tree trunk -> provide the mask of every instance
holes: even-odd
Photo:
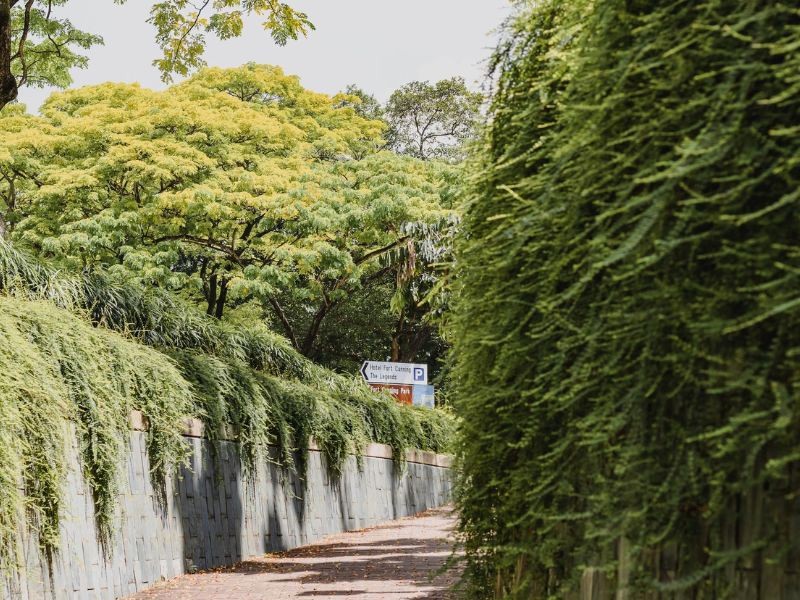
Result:
[[[212,316],[215,312],[216,307],[217,291],[217,278],[216,274],[212,274],[209,278],[208,288],[206,293],[207,307],[206,315]]]
[[[0,213],[0,240],[5,239],[7,236],[12,225],[7,221],[7,217],[16,209],[16,198],[15,179],[11,177],[7,178],[8,184],[8,194],[5,201],[6,203],[6,214]]]
[[[18,90],[16,79],[11,70],[11,11],[10,0],[0,0],[0,109],[17,98]]]
[[[320,307],[315,315],[304,339],[301,350],[302,354],[307,357],[311,357],[310,356],[322,325],[323,320],[333,305],[326,302]]]
[[[222,318],[225,305],[227,297],[228,287],[228,281],[226,278],[222,278],[219,285],[220,290],[219,295],[216,301],[216,304],[214,316],[218,319]]]
[[[207,303],[207,315],[212,316],[218,319],[222,318],[227,297],[228,287],[229,280],[224,277],[219,277],[213,273],[209,278],[208,286],[204,290]]]
[[[402,336],[404,327],[405,313],[405,309],[402,309],[400,314],[397,320],[395,330],[392,337],[391,344],[391,362],[399,362],[401,354]]]
[[[293,346],[296,350],[300,351],[301,349],[293,328],[280,303],[273,297],[269,297],[269,301],[274,311],[283,325],[285,331]]]
[[[426,326],[418,331],[408,340],[404,346],[402,344],[399,348],[399,362],[414,362],[425,342],[427,342],[430,337],[430,331]]]

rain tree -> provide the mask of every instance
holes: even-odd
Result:
[[[344,93],[346,96],[341,105],[351,107],[360,115],[373,120],[381,120],[385,119],[385,111],[384,107],[376,97],[355,84],[350,84],[345,88]]]
[[[303,89],[297,80],[274,67],[251,65],[236,69],[205,69],[189,80],[159,93],[131,85],[107,84],[56,94],[43,106],[41,118],[5,110],[0,122],[0,208],[12,238],[74,268],[101,268],[175,290],[202,303],[208,313],[221,318],[226,308],[252,302],[262,307],[302,351],[310,354],[325,318],[359,289],[378,283],[391,268],[395,249],[412,244],[420,224],[440,222],[452,215],[442,197],[450,167],[378,151],[384,124],[358,116],[346,96],[330,97]]]
[[[308,357],[337,370],[356,372],[365,356],[403,362],[427,362],[435,374],[447,348],[441,325],[447,313],[449,263],[452,246],[451,239],[457,228],[457,211],[447,210],[443,217],[406,225],[409,239],[389,252],[380,261],[381,268],[371,270],[364,284],[350,285],[346,297],[325,307],[326,313],[308,353]],[[294,316],[293,327],[307,332],[315,308],[287,294],[283,298],[286,312]],[[453,168],[446,176],[440,195],[444,206],[450,206],[446,190],[455,188],[452,182],[459,170]]]
[[[26,85],[66,87],[71,81],[70,68],[86,66],[87,60],[81,52],[104,41],[99,35],[79,30],[66,18],[60,16],[69,0],[0,0],[0,109],[17,97],[19,88]],[[280,45],[307,33],[314,27],[306,15],[277,0],[202,0],[195,3],[188,0],[163,0],[152,5],[149,21],[156,30],[155,39],[163,54],[153,62],[167,82],[175,75],[186,75],[204,65],[203,54],[208,34],[225,40],[242,34],[244,16],[254,14],[263,17],[263,26]],[[126,0],[113,0],[121,5]]]

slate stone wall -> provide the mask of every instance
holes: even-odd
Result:
[[[233,442],[220,442],[217,464],[212,458],[212,444],[201,437],[187,437],[193,447],[192,466],[167,482],[166,502],[159,502],[151,484],[143,431],[131,431],[131,450],[127,459],[127,486],[121,494],[112,545],[106,553],[97,541],[92,498],[78,467],[77,444],[70,449],[74,457],[68,479],[59,551],[49,561],[39,553],[35,535],[25,534],[22,552],[26,567],[0,581],[3,599],[119,599],[159,582],[193,570],[232,564],[242,559],[307,544],[329,534],[363,528],[446,504],[451,496],[451,476],[445,457],[414,452],[405,472],[396,474],[392,459],[364,456],[362,470],[351,455],[339,479],[330,479],[321,452],[310,450],[307,487],[272,464],[260,464],[256,476],[245,481]],[[373,445],[378,454],[388,455],[388,448]]]

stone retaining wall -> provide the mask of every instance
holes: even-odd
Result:
[[[313,448],[309,453],[307,486],[272,463],[261,464],[255,477],[244,481],[234,442],[219,441],[217,468],[211,454],[212,444],[202,437],[202,425],[194,419],[187,424],[187,438],[193,449],[190,469],[182,469],[180,477],[168,480],[166,502],[160,504],[151,485],[141,416],[133,414],[124,488],[121,494],[112,545],[106,554],[97,541],[92,498],[78,466],[77,441],[73,444],[61,530],[61,546],[49,564],[39,551],[35,535],[25,534],[22,551],[26,567],[0,583],[5,599],[119,599],[161,581],[193,570],[228,565],[253,556],[307,544],[329,534],[363,528],[446,504],[451,499],[450,457],[422,452],[410,452],[404,473],[396,472],[389,447],[372,443],[368,448],[360,470],[355,456],[349,457],[339,479],[330,479],[323,454]]]

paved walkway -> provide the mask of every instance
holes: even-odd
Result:
[[[424,514],[395,521],[379,527],[327,537],[316,544],[243,562],[233,567],[184,576],[155,586],[135,596],[130,600],[263,600],[314,599],[403,600],[407,599],[442,600],[452,598],[447,591],[457,580],[457,575],[451,570],[442,574],[436,574],[451,554],[451,535],[454,519],[449,510],[439,509]]]

